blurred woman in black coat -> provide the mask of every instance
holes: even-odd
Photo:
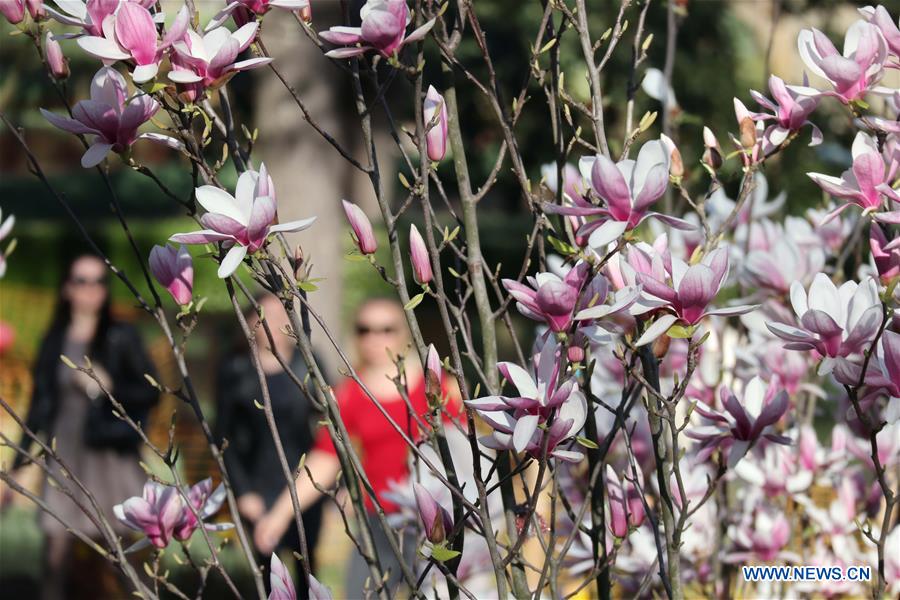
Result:
[[[217,425],[218,436],[228,442],[223,458],[237,499],[239,511],[245,520],[253,525],[267,513],[287,486],[272,436],[263,411],[254,402],[264,403],[258,376],[246,347],[246,341],[242,341],[241,348],[225,359],[219,373]],[[302,455],[312,448],[318,416],[307,395],[300,391],[271,350],[268,338],[255,313],[251,311],[247,318],[249,326],[254,329],[261,363],[271,400],[274,417],[288,463],[293,470]],[[307,381],[307,366],[296,349],[294,339],[282,332],[289,321],[282,304],[275,296],[265,295],[258,300],[274,340],[278,355],[288,364],[299,381]],[[310,569],[314,567],[314,553],[321,522],[322,502],[303,513],[303,521],[309,555]],[[293,525],[284,535],[276,549],[300,553],[299,535]],[[297,592],[306,592],[306,586],[299,586]],[[268,565],[268,557],[262,559]]]
[[[75,257],[64,274],[53,321],[40,347],[33,378],[34,386],[26,422],[28,429],[48,440],[55,439],[56,451],[71,473],[90,490],[110,523],[122,534],[111,508],[131,496],[140,495],[146,477],[139,465],[140,434],[113,413],[113,406],[104,389],[118,402],[135,422],[146,423],[149,412],[158,399],[157,391],[147,381],[145,374],[155,375],[154,369],[134,327],[111,317],[106,264],[96,255],[84,254]],[[59,521],[42,512],[41,525],[47,537],[46,550],[47,567],[43,597],[48,598],[65,598],[67,575],[65,570],[74,538]],[[68,525],[94,538],[99,538],[99,533],[91,520],[64,493],[46,484],[43,495],[48,507]],[[60,359],[61,354],[83,367],[87,356],[102,386],[89,376],[64,365]],[[58,464],[48,460],[51,471],[62,481],[66,481]],[[17,453],[13,466],[14,471],[29,461],[27,457]],[[20,446],[27,449],[32,445],[24,434]],[[82,495],[71,483],[77,497]]]

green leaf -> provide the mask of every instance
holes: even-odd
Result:
[[[693,326],[684,326],[676,324],[669,328],[667,335],[672,338],[681,339],[685,339],[690,338],[693,334],[696,328]]]
[[[580,436],[576,436],[576,442],[581,445],[587,448],[592,449],[599,449],[598,444],[587,438]]]
[[[441,544],[433,546],[431,555],[437,562],[445,562],[454,558],[460,555],[459,551],[449,549],[445,545]]]
[[[314,292],[318,290],[318,288],[315,284],[310,281],[302,281],[298,283],[298,287],[302,290],[308,292]]]
[[[565,242],[553,236],[548,236],[547,240],[554,249],[558,252],[564,255],[571,255],[575,253],[576,249],[572,246]]]
[[[345,260],[352,262],[363,262],[368,260],[367,256],[356,253],[352,253],[345,255]]]
[[[160,91],[166,89],[167,84],[158,82],[150,86],[148,90],[149,95]]]
[[[420,304],[424,297],[424,292],[422,292],[413,297],[408,301],[404,307],[404,310],[411,310]]]

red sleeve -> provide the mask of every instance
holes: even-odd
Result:
[[[348,378],[335,389],[335,397],[341,417],[348,432],[352,437],[354,429],[354,422],[352,417],[356,412],[352,406],[355,395],[354,392],[355,383]],[[337,453],[332,440],[327,426],[323,425],[319,427],[313,449],[322,451],[335,456]]]

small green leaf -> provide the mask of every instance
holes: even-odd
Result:
[[[302,281],[298,283],[298,287],[302,290],[308,292],[314,292],[318,290],[318,288],[315,284],[310,281]]]
[[[548,236],[547,240],[554,249],[561,254],[566,255],[571,255],[575,253],[576,249],[568,243],[564,242],[553,236]]]
[[[363,262],[368,260],[367,256],[356,253],[352,253],[345,255],[345,260],[352,262]]]
[[[576,436],[576,442],[581,445],[587,448],[592,449],[599,449],[599,446],[593,441],[587,438],[580,436]]]
[[[553,38],[548,42],[540,49],[539,54],[542,54],[551,49],[557,42],[557,38]]]
[[[690,338],[693,334],[695,330],[695,326],[684,326],[676,324],[669,328],[667,335],[672,338],[681,339],[685,339]]]
[[[160,91],[166,89],[167,84],[158,82],[150,86],[148,90],[149,95]]]
[[[437,562],[445,562],[454,558],[460,555],[459,551],[449,549],[445,545],[441,544],[433,546],[431,555]]]
[[[78,368],[72,360],[70,359],[65,355],[60,355],[60,358],[64,365],[71,369],[76,369]]]
[[[399,171],[398,176],[402,186],[407,189],[410,189],[410,185],[407,179],[403,173]]]
[[[454,278],[462,278],[462,275],[457,272],[456,270],[451,267],[448,267],[448,270]]]
[[[411,310],[418,306],[422,301],[424,297],[424,292],[418,294],[410,299],[404,306],[404,310]]]

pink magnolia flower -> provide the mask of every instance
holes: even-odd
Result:
[[[643,145],[636,160],[625,159],[617,163],[602,155],[582,158],[578,165],[584,179],[590,182],[592,191],[604,202],[604,206],[595,206],[586,201],[574,201],[574,206],[562,206],[546,203],[543,207],[545,212],[583,217],[598,217],[595,221],[589,222],[578,231],[579,235],[592,234],[589,243],[594,248],[605,246],[626,231],[634,228],[647,218],[653,217],[679,229],[692,229],[693,225],[683,220],[648,211],[649,207],[664,195],[668,184],[670,152],[662,141],[654,140]]]
[[[185,247],[181,245],[178,249],[168,244],[164,247],[157,245],[151,250],[149,261],[150,270],[159,283],[167,290],[178,304],[184,306],[190,303],[192,299],[193,271],[192,258]]]
[[[221,508],[226,496],[225,485],[221,484],[213,491],[211,478],[208,478],[186,489],[186,494],[191,505],[196,512],[200,519],[198,520],[193,511],[185,505],[173,534],[175,539],[183,541],[189,539],[195,530],[202,525],[205,529],[213,531],[222,531],[232,528],[234,524],[228,523],[208,524],[202,522],[207,518],[212,516]]]
[[[278,224],[274,187],[265,167],[261,164],[259,172],[248,170],[241,174],[238,180],[234,196],[215,186],[205,185],[196,189],[197,201],[207,212],[199,218],[206,229],[193,232],[176,234],[170,237],[171,241],[189,244],[204,244],[222,241],[228,250],[218,269],[218,276],[223,279],[232,275],[240,265],[248,253],[254,253],[264,246],[269,235],[281,232],[297,232],[306,229],[315,221],[315,217]]]
[[[297,600],[296,592],[292,578],[287,568],[277,555],[278,554],[273,552],[270,561],[270,592],[267,600]]]
[[[53,37],[52,33],[48,30],[44,39],[44,53],[47,64],[53,78],[58,80],[65,79],[69,76],[70,72],[67,60],[58,41]]]
[[[870,227],[870,248],[874,264],[883,284],[886,285],[896,277],[900,276],[900,237],[889,243],[882,228],[876,223],[872,223]]]
[[[433,274],[429,254],[424,240],[415,225],[411,223],[409,236],[410,258],[415,280],[421,285],[425,285],[432,280]]]
[[[780,235],[769,248],[753,250],[746,255],[740,275],[741,281],[750,287],[754,287],[762,291],[780,295],[786,294],[794,281],[807,282],[824,267],[824,254],[821,250],[803,249],[792,239],[786,235],[782,228],[775,228]]]
[[[448,117],[447,108],[443,97],[433,86],[429,86],[424,102],[423,113],[423,118],[426,129],[426,143],[428,158],[433,161],[439,161],[443,159],[446,153],[446,149],[448,133]]]
[[[292,577],[287,568],[277,555],[273,553],[270,560],[270,592],[267,600],[298,600]],[[310,574],[308,596],[309,600],[332,600],[331,590],[319,582]]]
[[[183,38],[188,28],[190,18],[187,6],[182,7],[162,41],[159,38],[153,16],[148,9],[134,2],[123,2],[115,14],[107,17],[102,24],[103,36],[86,36],[78,38],[78,44],[86,52],[108,63],[120,60],[131,60],[135,65],[131,76],[136,83],[144,83],[155,78],[164,55],[174,42]]]
[[[240,71],[261,67],[271,62],[271,57],[258,57],[236,62],[238,55],[249,47],[255,38],[259,27],[258,21],[246,24],[233,32],[223,27],[217,27],[205,33],[202,37],[192,29],[188,29],[182,39],[174,42],[173,70],[169,74],[169,79],[180,84],[201,84],[207,88],[216,88]]]
[[[789,406],[787,393],[772,383],[767,386],[759,377],[755,377],[747,383],[742,400],[738,400],[734,393],[723,385],[719,394],[725,412],[720,412],[701,403],[695,405],[696,412],[713,423],[706,426],[697,427],[687,431],[687,436],[700,442],[697,460],[705,460],[717,449],[728,453],[728,467],[734,467],[759,440],[764,438],[775,443],[789,444],[790,440],[783,436],[770,432],[770,428],[785,414]]]
[[[342,206],[353,231],[355,241],[361,253],[365,255],[372,254],[377,250],[377,241],[375,237],[371,223],[363,211],[356,205],[342,199]]]
[[[791,525],[783,513],[767,507],[759,506],[752,512],[745,514],[740,524],[730,530],[730,535],[734,540],[737,549],[727,555],[726,560],[730,562],[761,562],[766,563],[785,558],[784,552],[790,537]]]
[[[334,58],[347,58],[361,55],[370,50],[375,51],[386,57],[390,57],[396,53],[406,44],[421,40],[434,27],[435,19],[430,20],[407,36],[406,29],[410,21],[410,12],[405,0],[368,0],[360,11],[361,27],[336,26],[320,33],[320,37],[331,43],[348,47],[329,51],[325,55]]]
[[[858,132],[852,146],[853,162],[851,168],[844,172],[840,178],[817,173],[806,174],[825,191],[835,197],[849,201],[827,215],[823,223],[829,221],[851,205],[855,205],[863,208],[863,214],[875,213],[874,219],[887,223],[900,223],[900,210],[891,210],[883,211],[885,202],[900,202],[900,194],[891,187],[891,183],[898,174],[900,167],[900,146],[885,144],[886,155],[882,156],[873,138],[863,132]]]
[[[881,321],[881,305],[875,280],[870,277],[859,284],[853,281],[846,282],[838,288],[826,274],[820,272],[814,279],[807,292],[801,283],[794,281],[790,291],[791,303],[800,324],[800,328],[777,322],[767,323],[767,328],[776,336],[786,341],[785,348],[792,350],[814,350],[824,357],[819,369],[819,374],[824,375],[833,371],[836,357],[847,357],[864,351],[876,334]]]
[[[484,421],[494,429],[493,434],[480,438],[480,444],[493,449],[511,449],[517,452],[527,452],[539,458],[546,435],[548,455],[564,461],[577,463],[582,457],[581,452],[565,450],[557,447],[564,441],[576,435],[583,428],[587,415],[587,403],[575,380],[569,379],[559,385],[560,370],[559,347],[553,337],[546,340],[536,360],[536,366],[532,374],[516,364],[505,362],[499,363],[498,367],[506,380],[512,383],[518,392],[518,396],[488,396],[466,401],[467,405],[477,411]]]
[[[890,423],[896,422],[900,417],[900,333],[896,333],[890,330],[884,330],[880,342],[880,352],[876,352],[870,359],[868,363],[865,378],[861,378],[862,370],[862,365],[850,360],[839,359],[834,370],[835,379],[840,383],[847,386],[856,387],[861,381],[866,387],[865,395],[860,401],[860,405],[864,408],[869,406],[877,398],[886,395],[889,399],[885,418]]]
[[[185,507],[177,488],[148,480],[144,486],[142,496],[129,498],[122,503],[114,506],[113,510],[118,520],[131,529],[144,533],[147,538],[128,549],[132,551],[150,544],[160,549],[165,548],[174,537],[174,532],[180,521]]]
[[[650,267],[649,272],[638,272],[637,277],[644,294],[662,302],[665,313],[650,325],[637,342],[637,346],[652,342],[679,321],[688,326],[695,326],[706,316],[733,316],[748,313],[758,307],[751,305],[742,305],[709,310],[708,306],[720,291],[727,278],[728,270],[728,250],[720,248],[709,253],[698,263],[690,266],[679,258],[668,255],[666,265],[660,256],[646,257]]]
[[[889,50],[892,55],[894,68],[900,68],[900,19],[895,23],[891,18],[886,8],[882,4],[875,7],[868,6],[858,9],[864,19],[879,29],[887,44]]]
[[[860,20],[852,25],[845,35],[843,53],[839,53],[827,36],[817,29],[802,29],[798,37],[798,45],[800,56],[808,68],[815,74],[827,80],[834,89],[822,93],[814,88],[798,86],[794,89],[801,93],[811,95],[833,95],[846,104],[861,99],[872,90],[884,75],[884,66],[887,56],[887,44],[883,35],[875,25]]]
[[[146,94],[138,93],[129,100],[127,96],[127,85],[123,77],[111,67],[102,67],[94,76],[91,84],[90,99],[79,101],[72,110],[72,118],[60,116],[43,109],[41,113],[49,122],[58,128],[72,133],[94,136],[93,142],[82,157],[82,167],[89,168],[101,163],[110,151],[123,154],[138,139],[148,139],[177,148],[180,144],[171,137],[153,133],[137,134],[138,128],[152,117],[159,108],[158,102]]]
[[[759,489],[768,497],[797,494],[809,488],[814,479],[814,469],[808,463],[798,459],[796,452],[793,448],[778,444],[765,445],[761,458],[751,454],[737,464],[733,471],[743,480]],[[803,444],[807,441],[808,432],[800,436],[800,453],[804,452]]]
[[[572,164],[567,163],[562,167],[563,191],[563,197],[573,203],[578,199],[582,199],[584,195],[587,191],[587,187],[579,170]],[[558,189],[559,183],[557,173],[557,167],[555,163],[548,163],[541,166],[541,175],[546,186],[552,193],[556,194]]]
[[[517,308],[522,315],[534,320],[546,323],[553,332],[560,332],[569,330],[575,322],[602,319],[629,308],[637,300],[638,290],[634,287],[626,287],[610,296],[608,280],[599,274],[588,282],[591,268],[589,263],[579,262],[562,278],[553,273],[545,272],[527,277],[528,286],[511,279],[502,280],[503,286],[516,301]],[[612,304],[605,304],[608,298],[612,298]]]
[[[807,119],[816,108],[818,103],[818,97],[802,95],[786,86],[783,80],[772,74],[769,79],[769,89],[774,101],[754,89],[750,92],[754,99],[764,108],[770,110],[772,114],[762,112],[749,114],[753,120],[763,122],[776,121],[765,129],[764,136],[769,145],[776,147],[782,144],[791,133],[799,131],[802,127],[809,125],[812,130],[810,146],[819,145],[823,139],[822,131]]]
[[[237,0],[229,2],[226,0],[226,5],[223,10],[213,17],[207,27],[209,29],[221,26],[230,16],[234,15],[236,24],[241,26],[247,23],[255,16],[263,16],[273,8],[277,8],[289,11],[300,11],[310,8],[309,0]]]
[[[104,36],[103,25],[107,17],[114,15],[121,5],[128,2],[133,2],[148,10],[156,4],[156,0],[54,0],[60,10],[56,10],[51,7],[46,7],[47,12],[56,20],[62,24],[76,26],[83,29],[84,34],[95,36]]]
[[[447,535],[453,530],[454,524],[450,513],[436,501],[426,488],[415,482],[414,491],[420,519],[424,528],[426,539],[435,544],[445,541]]]

